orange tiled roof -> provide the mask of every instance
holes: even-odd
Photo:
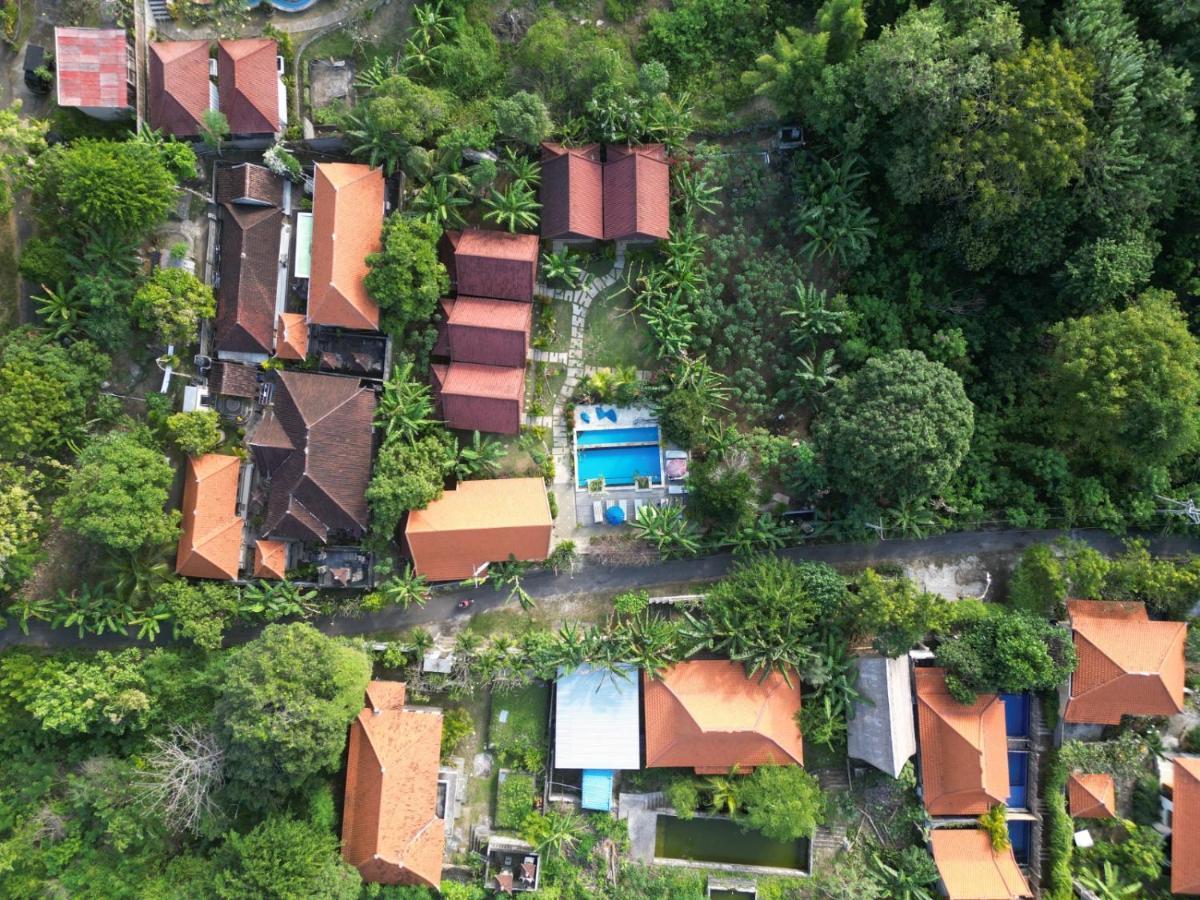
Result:
[[[241,460],[236,456],[209,454],[188,459],[184,486],[182,531],[178,547],[176,573],[191,577],[229,580],[237,578],[240,562],[244,520],[236,515],[237,494]]]
[[[549,553],[552,523],[544,482],[539,478],[464,481],[424,509],[410,512],[404,536],[417,573],[435,581],[470,578],[484,563],[506,561],[511,553],[519,560],[544,561]]]
[[[285,578],[286,573],[288,550],[288,544],[283,541],[264,539],[260,539],[255,542],[254,569],[254,576],[260,578],[281,579]]]
[[[978,695],[973,705],[962,705],[950,696],[945,687],[945,670],[938,668],[917,668],[914,672],[917,699],[921,770],[925,807],[933,815],[981,815],[996,803],[1005,803],[1010,792],[1007,755],[1007,741],[1003,701],[996,695]]]
[[[1015,900],[1034,896],[1014,857],[1011,847],[999,852],[993,850],[989,835],[979,828],[953,829],[942,828],[933,830],[930,840],[932,853],[947,894],[950,900]]]
[[[763,680],[747,676],[743,664],[727,660],[694,660],[674,665],[656,680],[643,673],[645,717],[646,767],[692,767],[700,774],[726,773],[734,766],[744,773],[761,764],[803,764],[803,745],[796,718],[801,706],[800,681],[794,674],[790,687],[781,673],[772,673]]]
[[[384,182],[382,170],[359,164],[343,163],[324,163],[316,166],[313,208],[313,242],[307,316],[310,323],[364,330],[378,330],[380,309],[367,292],[362,280],[368,271],[366,256],[380,249],[384,209]]]
[[[436,813],[442,716],[439,710],[404,707],[405,687],[402,683],[374,681],[367,688],[367,705],[350,726],[342,837],[342,855],[346,862],[357,867],[364,881],[377,883],[439,887],[445,834],[443,821]]]
[[[1143,603],[1072,600],[1067,603],[1079,664],[1071,679],[1071,689],[1064,720],[1073,723],[1119,724],[1122,715],[1165,716],[1182,711],[1185,667],[1184,652],[1187,630],[1186,623],[1150,621]]]
[[[1109,774],[1095,774],[1073,773],[1069,778],[1067,787],[1070,815],[1074,818],[1108,818],[1116,815],[1114,778]]]
[[[1174,762],[1173,787],[1171,891],[1176,894],[1200,895],[1200,758],[1190,757],[1177,757]]]
[[[281,313],[278,318],[276,325],[276,337],[275,354],[282,359],[300,361],[307,357],[309,337],[307,320],[305,314],[295,313]]]

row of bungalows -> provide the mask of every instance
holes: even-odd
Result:
[[[542,146],[540,201],[542,205],[542,237],[551,240],[574,241],[612,240],[630,242],[665,240],[669,237],[670,176],[665,149],[661,144],[631,145],[607,145],[591,144],[575,147],[545,141]]]
[[[529,348],[539,251],[538,236],[480,229],[446,232],[442,256],[456,297],[441,300],[443,319],[432,355],[431,384],[439,416],[453,429],[517,435],[524,420],[525,366]]]
[[[915,751],[918,757],[921,797],[931,825],[930,845],[946,894],[953,900],[1034,897],[1022,867],[1033,863],[1040,821],[1033,811],[1036,804],[1036,773],[1031,736],[1035,711],[1029,694],[978,694],[971,704],[961,704],[948,693],[945,670],[919,662],[911,671],[909,658],[864,657],[858,661],[860,690],[864,697],[849,722],[848,753],[896,776]],[[1183,711],[1186,623],[1151,621],[1143,604],[1071,600],[1067,605],[1079,666],[1061,692],[1061,718],[1069,737],[1096,738],[1102,725],[1118,724],[1124,716],[1171,716]],[[1068,812],[1075,819],[1109,818],[1117,813],[1114,778],[1106,772],[1069,772],[1067,791]],[[1176,826],[1172,840],[1172,890],[1181,894],[1200,889],[1200,828],[1180,832]],[[1200,818],[1200,760],[1183,758],[1174,760],[1175,797],[1178,826],[1178,797],[1183,796],[1184,822]],[[995,851],[987,834],[974,825],[977,818],[999,804],[1006,806],[1011,847]],[[913,704],[917,730],[913,734]]]
[[[365,290],[366,256],[379,249],[385,209],[385,186],[382,170],[359,164],[317,164],[313,179],[313,210],[304,228],[297,228],[292,184],[256,164],[218,168],[214,192],[218,207],[217,270],[217,314],[208,387],[220,412],[238,411],[237,421],[246,428],[250,462],[237,468],[240,486],[222,482],[221,505],[226,514],[253,506],[257,528],[239,547],[240,559],[228,558],[220,574],[192,563],[181,542],[177,571],[197,577],[281,577],[295,558],[295,547],[308,544],[328,546],[359,541],[369,526],[365,494],[373,464],[376,382],[386,373],[386,350],[359,360],[352,341],[387,344],[378,331],[380,310]],[[259,365],[272,357],[296,364],[315,358],[317,371],[295,368],[265,372]],[[338,353],[328,348],[349,343],[350,350]],[[193,498],[185,493],[185,522]],[[190,461],[189,482],[199,461]]]

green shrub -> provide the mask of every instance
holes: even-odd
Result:
[[[1134,783],[1131,800],[1131,817],[1134,822],[1140,825],[1153,825],[1161,820],[1161,795],[1160,786],[1157,778],[1147,773],[1139,777]]]
[[[519,829],[526,818],[534,809],[534,779],[531,774],[524,772],[510,772],[499,786],[497,792],[496,826],[505,829]]]
[[[1045,544],[1035,544],[1025,550],[1013,572],[1009,594],[1009,602],[1014,607],[1037,617],[1051,616],[1056,617],[1062,615],[1068,586],[1061,564],[1050,547]]]
[[[462,741],[474,731],[473,724],[470,714],[465,708],[455,707],[445,711],[443,715],[443,724],[441,742],[441,758],[444,760],[452,755]]]
[[[991,807],[988,812],[978,817],[978,822],[981,828],[988,833],[993,850],[1002,851],[1010,846],[1010,839],[1007,827],[1006,814],[1006,808],[1004,804],[996,804]]]
[[[644,591],[628,591],[615,597],[613,603],[615,612],[624,616],[634,616],[645,610],[649,604],[649,594]]]
[[[1065,792],[1067,777],[1067,768],[1057,751],[1050,758],[1045,785],[1047,812],[1045,839],[1049,858],[1048,874],[1044,884],[1043,896],[1050,900],[1074,900],[1074,893],[1071,869],[1071,861],[1073,850],[1073,822],[1067,811]]]
[[[696,780],[688,777],[681,777],[670,782],[665,790],[666,799],[681,820],[691,820],[700,804],[700,791]]]

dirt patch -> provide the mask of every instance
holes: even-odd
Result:
[[[69,593],[80,585],[80,575],[88,556],[88,548],[83,540],[65,531],[54,521],[42,544],[44,557],[34,570],[31,576],[20,588],[17,595],[22,599],[41,599],[54,597],[60,591]]]
[[[947,560],[924,560],[908,564],[904,568],[904,574],[924,590],[937,594],[949,600],[970,599],[998,600],[999,575],[1003,572],[1006,577],[1008,566],[999,564],[999,560],[975,555],[970,555],[959,559]]]

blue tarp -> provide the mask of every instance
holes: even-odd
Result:
[[[582,770],[582,794],[581,805],[584,809],[600,811],[611,811],[613,775],[612,770]]]

